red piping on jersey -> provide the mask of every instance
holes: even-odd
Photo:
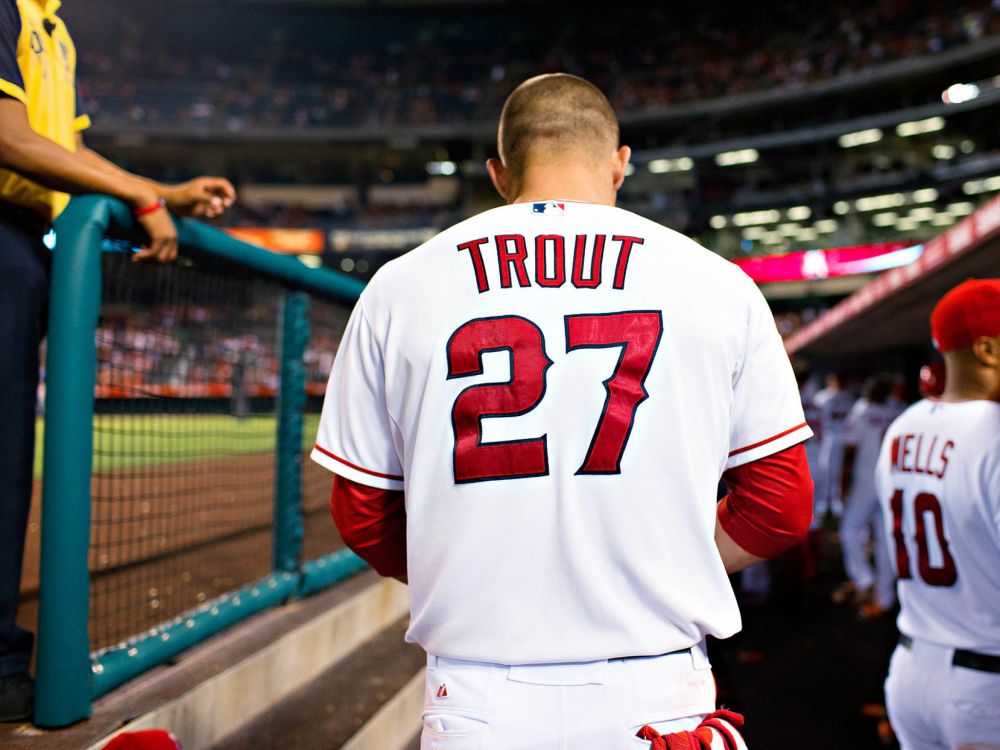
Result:
[[[332,452],[324,448],[317,443],[315,449],[350,468],[357,470],[369,475],[381,478],[401,481],[405,478],[401,475],[394,475],[373,471],[352,463],[338,456]]]
[[[757,557],[772,559],[801,541],[807,535],[812,516],[813,486],[803,444],[799,443],[789,448],[729,470],[722,474],[730,492],[720,504],[717,511],[719,524],[741,548]]]
[[[729,452],[728,457],[732,457],[739,454],[743,453],[766,444],[808,426],[808,422],[803,423],[772,436],[763,440],[744,447],[739,448]]]

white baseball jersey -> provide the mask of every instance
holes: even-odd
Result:
[[[853,405],[845,421],[843,437],[845,445],[854,445],[856,449],[852,475],[851,497],[864,495],[874,498],[876,494],[875,481],[875,469],[884,435],[894,418],[898,416],[889,405],[873,403],[861,397]]]
[[[897,560],[900,633],[944,646],[1000,655],[1000,449],[1000,404],[988,401],[946,402],[928,399],[914,404],[891,425],[881,449],[876,476],[886,531]]]
[[[511,664],[533,664],[658,654],[688,647],[710,634],[725,638],[740,629],[738,607],[714,543],[717,483],[723,471],[799,443],[812,433],[805,424],[791,368],[767,305],[753,283],[740,269],[675,232],[616,207],[566,201],[548,201],[495,208],[454,226],[376,273],[352,314],[332,371],[313,458],[334,473],[374,487],[405,489],[411,617],[407,638],[440,657]]]
[[[814,405],[818,409],[823,439],[835,442],[842,440],[845,421],[853,404],[854,400],[850,393],[842,389],[834,390],[825,387],[814,396]]]

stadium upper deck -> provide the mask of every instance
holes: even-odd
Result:
[[[256,128],[312,128],[337,126],[430,127],[492,121],[511,88],[528,75],[548,70],[574,71],[599,84],[623,114],[772,89],[794,89],[902,59],[936,55],[1000,34],[1000,2],[965,0],[949,4],[916,0],[849,1],[822,4],[782,1],[748,6],[722,0],[667,8],[631,3],[593,9],[559,2],[479,6],[360,9],[300,6],[269,2],[240,5],[235,24],[232,7],[190,2],[136,5],[124,0],[107,0],[90,8],[67,6],[64,12],[80,42],[80,76],[90,114],[98,125],[114,126],[139,124],[208,127],[235,132]]]

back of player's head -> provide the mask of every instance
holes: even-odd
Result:
[[[942,297],[931,313],[930,322],[934,345],[942,353],[971,347],[979,337],[993,338],[1000,337],[1000,279],[970,279],[956,286]]]
[[[565,73],[539,75],[522,83],[509,96],[502,111],[498,133],[498,153],[505,167],[515,176],[520,176],[528,164],[547,163],[566,157],[599,159],[612,154],[619,144],[619,127],[610,103],[598,88],[584,79]]]
[[[867,379],[863,387],[862,392],[863,397],[868,401],[875,404],[884,404],[887,400],[891,392],[895,382],[895,377],[886,373],[879,373]]]

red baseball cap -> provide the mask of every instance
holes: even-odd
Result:
[[[930,318],[932,336],[935,347],[942,352],[969,347],[979,336],[1000,337],[1000,279],[969,279],[946,293],[933,309]]]

